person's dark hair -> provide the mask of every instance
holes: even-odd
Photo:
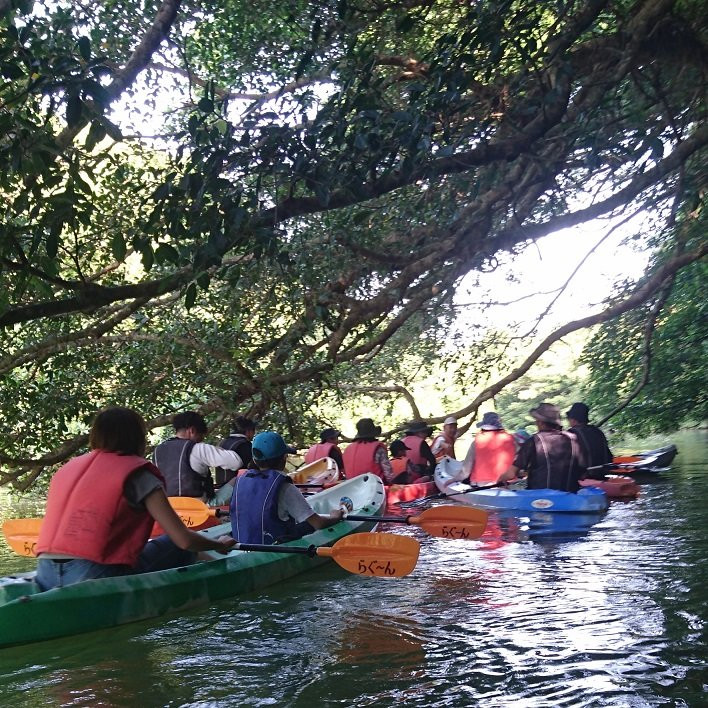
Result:
[[[261,470],[273,469],[282,471],[285,467],[287,455],[283,455],[277,458],[266,460],[258,460],[254,458],[253,462],[256,467]]]
[[[244,416],[237,416],[232,421],[231,426],[232,432],[237,433],[244,434],[251,430],[256,431],[257,425],[255,421]]]
[[[100,450],[127,455],[134,455],[145,456],[147,430],[145,422],[141,415],[132,409],[120,407],[112,407],[101,411],[95,416],[89,436],[89,445],[92,450]]]
[[[172,424],[175,431],[183,430],[192,427],[196,429],[198,433],[206,434],[208,429],[204,417],[200,414],[194,411],[186,411],[176,415],[173,419]]]

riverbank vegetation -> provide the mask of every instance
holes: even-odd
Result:
[[[704,411],[705,309],[699,283],[705,272],[706,6],[697,0],[460,3],[455,0],[348,0],[84,2],[0,0],[0,392],[4,433],[0,442],[0,482],[24,489],[86,445],[88,420],[109,402],[137,408],[157,431],[178,409],[197,408],[218,428],[236,411],[257,417],[299,443],[312,439],[326,415],[357,410],[359,396],[375,392],[379,415],[393,428],[416,412],[437,425],[451,412],[470,425],[482,406],[521,389],[546,352],[575,333],[594,328],[585,355],[587,394],[599,416],[628,401],[616,424],[667,427]],[[568,254],[588,250],[579,226],[600,219],[608,231],[625,221],[628,241],[652,258],[642,278],[625,280],[597,313],[548,330],[540,319],[524,329],[479,332],[467,339],[451,340],[458,314],[455,297],[463,279],[495,269],[500,254],[518,255],[549,234],[568,227]],[[453,380],[422,404],[406,394],[438,371],[450,372]]]

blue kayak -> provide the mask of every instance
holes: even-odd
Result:
[[[435,482],[439,490],[453,501],[488,510],[503,509],[523,511],[572,512],[581,512],[600,513],[606,511],[609,505],[608,497],[602,490],[592,487],[582,488],[576,493],[562,491],[551,489],[517,489],[499,488],[474,490],[472,486],[457,480],[461,474],[461,462],[445,457],[438,465],[435,472]]]

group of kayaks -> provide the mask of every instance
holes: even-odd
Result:
[[[324,463],[317,469],[304,469],[295,482],[319,488],[308,500],[317,513],[327,513],[344,495],[353,501],[355,519],[348,518],[335,525],[274,549],[233,550],[226,556],[212,554],[212,558],[193,565],[150,573],[92,580],[41,593],[32,572],[0,578],[0,648],[62,637],[183,611],[218,600],[254,591],[296,575],[333,556],[325,551],[347,543],[347,537],[373,530],[387,504],[406,502],[431,496],[448,498],[452,501],[482,509],[531,511],[602,512],[608,507],[608,494],[596,486],[589,486],[574,494],[553,490],[475,489],[459,479],[461,462],[445,458],[437,467],[434,482],[386,487],[376,475],[368,474],[340,482],[334,476],[331,466]],[[395,558],[384,543],[393,534],[375,534],[383,539],[377,558],[372,562],[370,545],[359,559],[356,544],[348,544],[347,560],[352,567],[346,569],[365,575],[386,575]],[[654,473],[669,464],[677,452],[674,445],[619,460],[623,471]],[[230,524],[217,524],[200,532],[215,537],[230,532]],[[371,572],[372,563],[377,564],[378,572]]]

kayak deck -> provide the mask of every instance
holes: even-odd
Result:
[[[571,512],[587,512],[600,513],[607,510],[609,503],[606,493],[595,487],[584,488],[575,493],[551,489],[523,489],[513,490],[501,487],[473,491],[473,487],[459,480],[462,463],[445,457],[438,465],[435,472],[435,482],[439,490],[449,497],[453,501],[488,510],[504,509],[526,511]]]
[[[214,554],[216,559],[182,567],[149,573],[91,580],[41,593],[34,580],[34,572],[0,579],[0,648],[72,635],[187,610],[217,600],[249,592],[279,582],[328,561],[321,557],[310,557],[304,554],[283,554],[234,550],[225,556]],[[385,505],[385,494],[381,480],[374,475],[364,475],[322,492],[308,499],[317,513],[326,513],[337,506],[341,495],[352,498],[357,515],[372,516],[379,514]],[[348,534],[370,530],[376,525],[375,521],[343,521],[287,544],[291,546],[331,545]],[[225,524],[200,532],[209,536],[218,536],[231,531],[230,524]]]

